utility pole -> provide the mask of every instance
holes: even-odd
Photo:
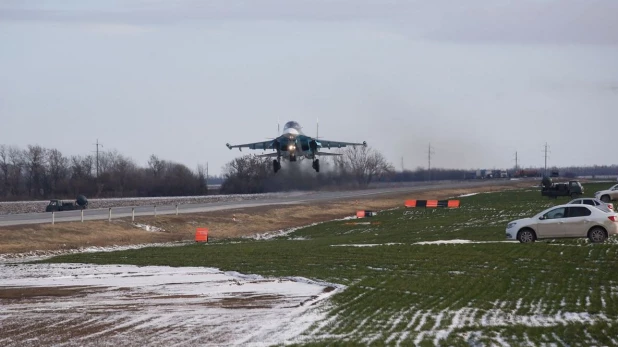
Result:
[[[430,182],[431,178],[431,157],[434,153],[432,150],[431,144],[429,142],[428,151],[428,179]]]
[[[208,162],[205,164],[207,164],[206,167],[206,189],[208,189],[208,174],[209,176],[208,171]]]
[[[404,165],[403,156],[401,158],[401,164],[402,174],[404,170]]]
[[[546,141],[544,148],[544,157],[545,161],[544,170],[544,176],[547,176],[547,167],[548,149],[548,145]]]
[[[96,144],[96,177],[98,181],[99,175],[99,146],[102,147],[104,146],[98,142],[98,138]]]

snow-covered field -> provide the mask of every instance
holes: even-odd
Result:
[[[150,266],[67,264],[0,264],[0,346],[27,346],[50,345],[75,346],[114,346],[231,345],[256,346],[305,341],[311,337],[301,334],[313,324],[326,318],[326,299],[345,287],[335,284],[314,282],[303,278],[272,278],[221,271],[210,268],[185,267],[179,268]]]

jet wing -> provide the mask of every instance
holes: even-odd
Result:
[[[343,155],[338,153],[324,152],[319,152],[315,153],[316,155],[323,156],[339,156]]]
[[[258,157],[269,157],[274,158],[278,157],[277,151],[272,153],[263,154],[259,155],[255,155]]]
[[[350,146],[362,146],[366,147],[367,145],[366,140],[361,143],[343,142],[326,140],[318,139],[317,141],[320,147],[332,149],[330,148],[340,148]]]
[[[268,141],[252,143],[237,145],[230,145],[228,142],[226,145],[229,149],[236,148],[240,150],[243,148],[256,149],[260,149],[264,150],[269,149],[273,149],[273,146],[274,140],[270,140]]]

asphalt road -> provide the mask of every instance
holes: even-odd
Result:
[[[262,200],[221,202],[178,205],[178,214],[205,212],[271,205],[298,204],[317,202],[332,201],[342,199],[358,198],[391,194],[421,191],[431,189],[469,188],[494,185],[503,185],[510,181],[497,180],[495,181],[469,181],[413,185],[409,186],[337,192],[314,192],[295,196],[280,198],[270,198]],[[125,217],[138,216],[155,215],[155,206],[139,206],[137,207],[119,207],[108,209],[90,209],[84,210],[83,220],[104,220],[109,218],[110,210],[112,219]],[[52,213],[33,213],[0,215],[0,226],[48,223],[52,223]],[[53,217],[55,222],[81,221],[81,210],[73,211],[56,212]],[[156,215],[167,215],[176,213],[176,205],[156,206]]]

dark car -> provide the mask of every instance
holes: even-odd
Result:
[[[46,212],[56,212],[61,211],[80,210],[88,208],[88,202],[85,196],[81,195],[77,197],[76,201],[65,201],[57,199],[51,199],[49,203],[46,208]]]

